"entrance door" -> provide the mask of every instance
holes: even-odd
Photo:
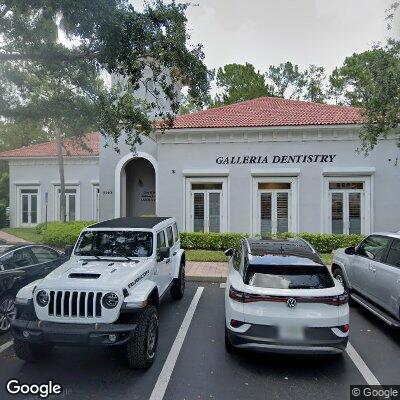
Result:
[[[222,190],[192,190],[191,197],[192,230],[195,232],[221,232],[222,220],[222,214],[221,210],[222,204]]]
[[[35,226],[38,222],[38,189],[20,189],[20,205],[21,209],[20,218],[20,222],[21,226]]]
[[[290,190],[264,190],[262,189],[258,191],[259,233],[262,236],[267,236],[273,234],[282,233],[290,231],[290,225],[291,215],[290,211],[291,195]]]
[[[65,191],[66,213],[66,220],[69,221],[74,221],[78,219],[77,216],[77,189],[73,188],[66,188]],[[57,194],[58,192],[57,214],[59,219],[61,220],[61,210],[60,205],[61,195],[60,190],[58,187]]]
[[[363,220],[363,191],[335,190],[331,190],[329,194],[330,202],[330,208],[331,216],[330,220],[331,224],[331,232],[335,234],[359,234],[364,231],[362,226]]]

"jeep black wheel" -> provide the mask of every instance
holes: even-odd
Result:
[[[10,295],[6,295],[0,299],[0,335],[4,334],[9,331],[11,324],[12,320],[15,318],[16,314],[15,300],[14,296]]]
[[[35,362],[39,361],[49,355],[52,349],[52,345],[44,345],[32,344],[26,341],[14,338],[14,351],[18,358],[28,362]]]
[[[127,345],[127,355],[129,366],[133,368],[140,369],[150,368],[155,358],[158,341],[158,315],[156,307],[152,306],[148,306],[140,313],[134,317],[133,322],[137,325],[134,337]]]
[[[178,278],[175,278],[171,287],[170,292],[171,295],[173,299],[177,300],[181,299],[184,295],[185,287],[185,266],[184,262],[182,262],[180,268],[180,270]]]

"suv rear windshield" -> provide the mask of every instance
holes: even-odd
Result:
[[[86,231],[81,234],[75,250],[75,254],[81,256],[90,256],[123,257],[151,257],[153,250],[153,235],[151,232],[135,231]]]
[[[335,286],[333,280],[325,266],[276,266],[270,265],[266,266],[260,265],[249,265],[247,270],[245,282],[249,285],[252,286],[264,288],[285,289],[321,289]]]

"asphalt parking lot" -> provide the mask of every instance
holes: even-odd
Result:
[[[0,336],[0,399],[37,397],[8,395],[5,389],[7,381],[14,378],[24,383],[43,383],[51,379],[63,387],[63,399],[118,399],[187,400],[220,399],[224,400],[243,399],[324,399],[350,398],[350,385],[377,381],[381,384],[400,384],[400,332],[392,330],[382,322],[358,306],[351,306],[351,321],[350,346],[354,351],[347,352],[341,357],[309,357],[257,354],[252,353],[229,355],[224,350],[224,292],[219,284],[202,284],[188,283],[184,299],[176,303],[167,295],[160,308],[160,332],[158,352],[154,365],[147,371],[135,371],[129,370],[120,351],[115,349],[77,348],[56,348],[51,356],[37,364],[27,364],[15,357],[11,344],[11,335]]]

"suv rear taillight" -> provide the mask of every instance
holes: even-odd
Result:
[[[229,297],[233,300],[239,302],[243,302],[244,294],[244,293],[238,290],[237,290],[231,286],[230,285],[229,293]]]
[[[278,302],[286,303],[289,298],[293,298],[299,303],[318,303],[330,305],[337,306],[343,305],[348,303],[348,296],[345,291],[342,295],[336,296],[324,296],[314,297],[292,296],[282,296],[264,295],[251,293],[247,293],[237,290],[230,285],[229,296],[234,301],[245,303],[260,302]]]

